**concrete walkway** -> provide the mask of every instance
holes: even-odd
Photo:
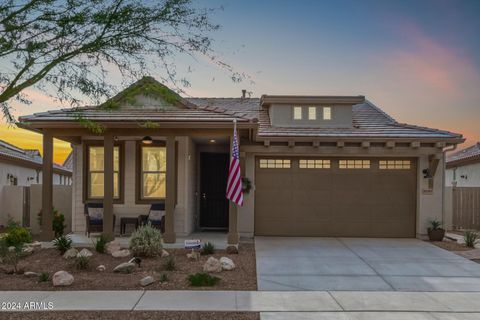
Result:
[[[262,291],[323,290],[341,291],[446,291],[480,291],[480,265],[465,258],[418,239],[379,239],[357,238],[315,238],[255,237],[258,289]]]
[[[480,313],[480,293],[465,292],[373,292],[321,291],[317,292],[303,291],[281,292],[237,291],[137,291],[39,291],[35,292],[5,291],[0,292],[0,299],[3,303],[14,302],[18,305],[23,306],[26,302],[53,303],[53,310],[92,310],[96,311],[105,310],[134,310],[151,311],[155,310],[198,311],[248,311],[282,313],[286,312],[341,313],[364,312],[394,313],[398,312],[425,313]],[[22,307],[20,311],[25,311]]]

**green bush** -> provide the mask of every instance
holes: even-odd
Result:
[[[105,253],[106,251],[106,246],[108,242],[108,240],[102,233],[97,239],[95,242],[95,250],[99,253]]]
[[[169,256],[166,261],[165,264],[165,270],[170,271],[174,271],[176,269],[176,265],[174,257],[170,256]]]
[[[437,220],[430,220],[429,222],[431,226],[429,229],[432,230],[436,230],[440,229],[443,223],[441,221]]]
[[[55,238],[62,236],[64,233],[64,229],[66,228],[64,215],[57,210],[57,209],[53,208],[52,227],[53,232],[54,230]],[[39,226],[42,226],[42,210],[40,210],[40,211],[37,216],[38,216],[38,222]]]
[[[17,223],[13,222],[9,222],[9,223],[6,229],[6,233],[4,237],[3,238],[4,241],[7,246],[23,246],[23,244],[32,242],[32,237],[29,230],[25,228],[18,225]]]
[[[75,258],[75,264],[77,269],[81,270],[85,270],[88,268],[90,260],[90,258],[86,256],[80,255]]]
[[[479,236],[477,232],[473,231],[465,231],[464,234],[464,240],[467,247],[474,248],[476,243],[478,240]]]
[[[220,280],[218,277],[212,276],[207,273],[201,272],[200,273],[192,274],[188,276],[187,280],[189,281],[191,287],[192,286],[197,287],[212,286],[216,285]]]
[[[161,232],[157,229],[153,228],[150,224],[148,224],[139,227],[136,231],[134,231],[130,239],[130,249],[134,256],[153,257],[161,254],[162,248],[162,239]]]
[[[201,253],[203,255],[209,255],[214,253],[215,249],[215,248],[213,244],[214,243],[206,242],[203,247]]]
[[[13,271],[14,273],[18,273],[18,263],[20,260],[24,255],[22,251],[24,246],[23,244],[19,244],[12,246],[8,244],[5,240],[6,239],[1,239],[0,242],[0,260],[5,264],[10,265],[13,267]]]
[[[47,272],[42,272],[39,276],[39,282],[45,282],[49,281],[50,277],[49,273]]]
[[[63,236],[63,235],[53,240],[53,244],[56,249],[60,251],[61,254],[63,254],[68,250],[70,249],[72,244],[72,240],[67,236]]]

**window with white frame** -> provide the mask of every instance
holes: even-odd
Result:
[[[308,120],[316,120],[317,118],[317,108],[313,106],[309,106],[311,107],[308,107]]]
[[[302,107],[300,106],[294,106],[293,109],[293,119],[296,120],[302,120]]]
[[[331,107],[323,107],[323,120],[331,120],[332,118],[332,112]]]

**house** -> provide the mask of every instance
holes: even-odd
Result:
[[[462,187],[480,187],[480,142],[477,142],[476,144],[449,155],[446,161],[446,172],[445,176],[446,182],[445,186],[449,187],[453,186]]]
[[[73,231],[85,232],[84,202],[103,201],[104,225],[112,225],[114,213],[118,217],[146,214],[151,203],[165,202],[165,242],[174,242],[177,235],[187,235],[196,230],[228,230],[227,243],[236,244],[240,236],[343,236],[366,237],[420,237],[425,236],[428,220],[441,217],[442,211],[444,152],[464,140],[461,134],[399,123],[362,96],[318,96],[264,95],[258,98],[194,98],[182,98],[150,77],[145,77],[100,106],[49,111],[19,118],[21,127],[43,134],[45,160],[43,169],[51,176],[52,139],[57,137],[73,144]],[[241,167],[246,192],[243,207],[238,207],[226,201],[225,194],[234,120],[238,129]],[[51,177],[43,185],[43,212],[50,212],[52,194]],[[52,237],[48,230],[43,230],[44,238]],[[113,237],[109,227],[103,232]]]

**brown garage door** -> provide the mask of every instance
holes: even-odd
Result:
[[[255,194],[255,235],[291,236],[341,236],[364,237],[415,237],[416,197],[416,160],[407,158],[398,159],[380,158],[361,159],[357,158],[290,158],[280,157],[274,158],[258,157],[256,161]]]

